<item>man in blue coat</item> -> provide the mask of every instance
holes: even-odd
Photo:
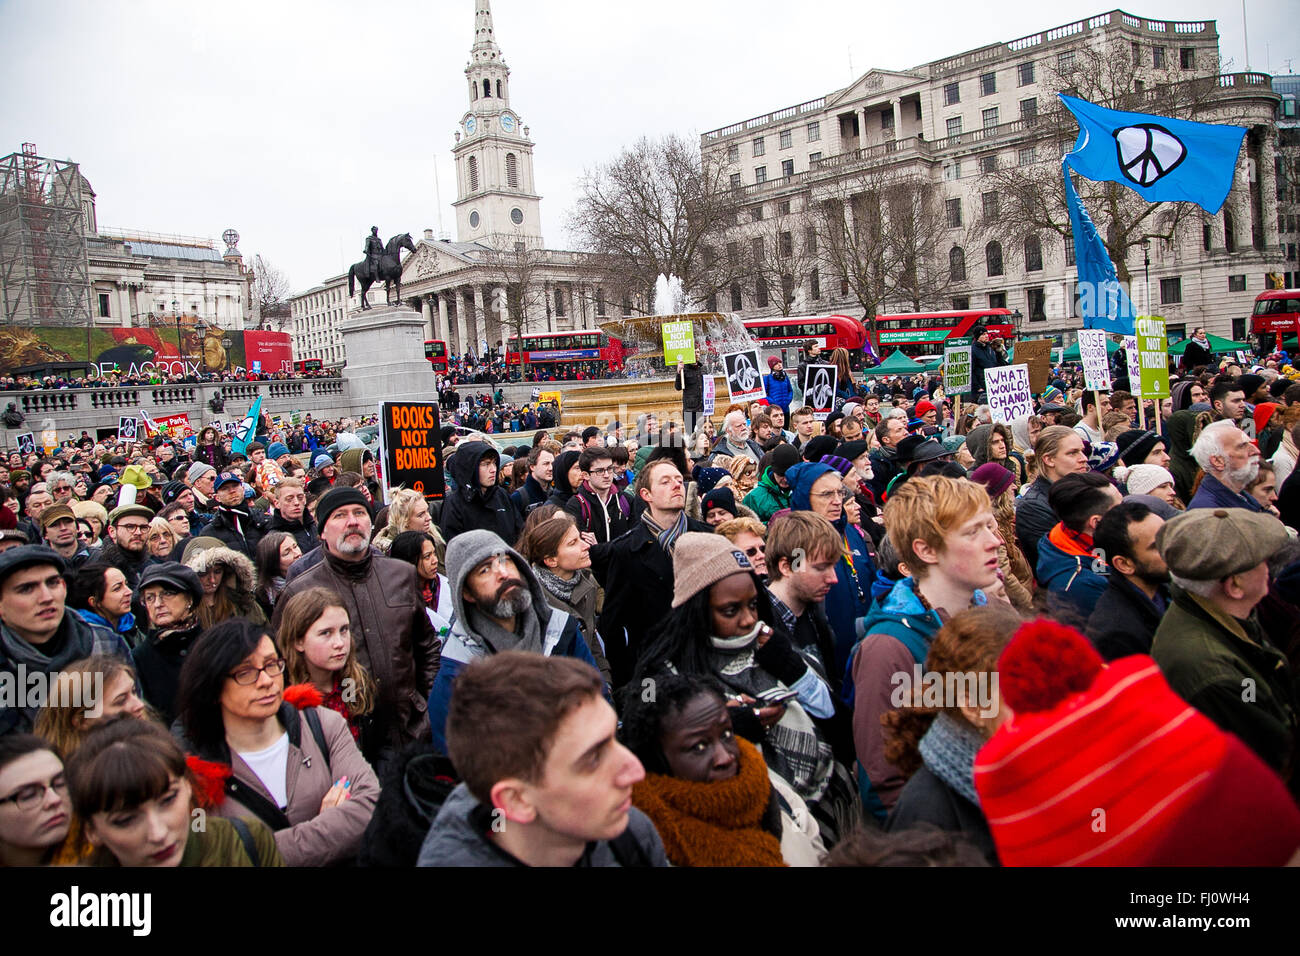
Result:
[[[1188,510],[1203,508],[1242,508],[1257,512],[1263,511],[1262,506],[1244,490],[1258,475],[1260,454],[1259,449],[1233,421],[1225,420],[1207,424],[1191,449],[1191,454],[1204,473],[1200,486],[1188,505]]]

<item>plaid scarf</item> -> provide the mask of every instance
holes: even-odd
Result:
[[[663,549],[671,554],[680,535],[687,530],[687,518],[684,510],[678,513],[677,521],[670,527],[666,529],[659,527],[651,517],[650,510],[646,509],[642,514],[641,519],[648,529],[656,538],[659,544]]]

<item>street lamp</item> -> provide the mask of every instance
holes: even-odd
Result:
[[[178,310],[179,302],[174,298],[171,302],[174,320],[176,325],[177,337],[178,354],[181,364],[181,374],[184,375],[185,371],[185,366],[183,350],[183,340],[181,328],[180,315]]]
[[[200,373],[205,370],[206,362],[203,342],[207,329],[206,325],[201,319],[197,319],[195,325],[195,330],[199,343]]]

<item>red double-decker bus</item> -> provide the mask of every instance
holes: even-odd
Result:
[[[583,330],[573,332],[530,334],[523,336],[522,357],[530,365],[543,365],[554,371],[581,370],[602,374],[621,370],[628,351],[620,340],[600,331]],[[508,340],[506,359],[508,365],[519,365],[521,360],[520,337],[514,336]]]
[[[294,369],[299,374],[304,374],[310,372],[320,371],[323,367],[323,363],[321,359],[306,359],[304,360],[299,360],[294,363]]]
[[[878,341],[872,343],[878,356],[882,347],[888,350],[902,349],[905,355],[942,354],[946,339],[968,336],[977,323],[987,328],[992,338],[1002,338],[1012,342],[1017,336],[1012,311],[1002,307],[978,310],[953,310],[936,312],[879,314],[876,319]]]
[[[446,342],[442,340],[425,340],[424,345],[425,358],[429,361],[434,371],[443,373],[447,372],[448,364]]]
[[[860,351],[866,341],[865,329],[858,320],[846,315],[833,314],[829,315],[781,316],[747,319],[743,323],[750,336],[757,341],[762,349],[802,348],[811,342],[828,351],[841,347],[851,352]]]

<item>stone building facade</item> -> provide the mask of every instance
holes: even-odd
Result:
[[[1046,163],[1060,177],[1060,149],[1045,142],[1040,115],[1050,108],[1058,90],[1053,78],[1065,75],[1080,56],[1128,55],[1134,91],[1154,101],[1162,84],[1197,83],[1210,88],[1214,110],[1198,118],[1239,123],[1249,128],[1228,202],[1217,216],[1186,216],[1171,241],[1156,239],[1130,249],[1131,296],[1140,311],[1154,314],[1164,315],[1174,336],[1200,325],[1222,336],[1244,337],[1254,297],[1267,286],[1270,274],[1286,272],[1286,246],[1279,235],[1277,97],[1267,74],[1219,74],[1218,34],[1214,21],[1180,22],[1153,21],[1114,11],[1003,43],[998,43],[899,71],[873,69],[843,90],[702,134],[701,149],[726,165],[732,188],[745,209],[725,239],[751,243],[774,215],[811,209],[868,169],[887,169],[922,177],[939,188],[950,230],[936,252],[954,266],[941,288],[921,309],[1005,307],[1021,312],[1021,334],[1067,342],[1079,326],[1072,245],[1057,233],[998,241],[996,195],[988,199],[997,169]],[[841,312],[862,318],[862,307],[824,263],[813,262],[792,279],[801,312]],[[778,291],[750,282],[733,288],[731,306],[744,317],[779,314]],[[879,313],[915,311],[912,302],[887,301]],[[986,230],[977,236],[969,227],[978,220]]]

